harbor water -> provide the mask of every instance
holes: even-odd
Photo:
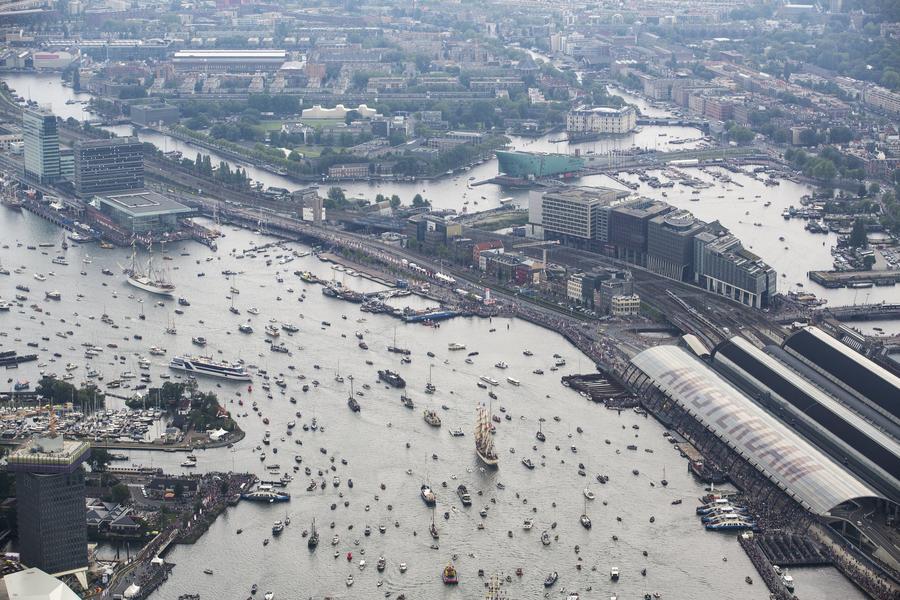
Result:
[[[31,214],[0,209],[3,266],[23,271],[0,279],[0,297],[11,299],[16,283],[30,287],[27,302],[0,316],[0,349],[25,351],[27,342],[38,342],[40,359],[7,373],[8,379],[37,381],[41,371],[61,373],[66,362],[76,363],[76,383],[90,365],[111,381],[125,370],[138,371],[136,361],[154,345],[167,349],[166,356],[150,356],[153,383],[171,372],[166,364],[173,355],[204,352],[225,360],[243,360],[287,381],[284,391],[273,384],[268,398],[259,373],[248,386],[201,378],[201,389],[214,391],[248,436],[233,447],[197,452],[198,471],[235,469],[274,479],[264,465],[280,463],[280,472],[291,471],[298,455],[302,467],[288,487],[290,503],[265,505],[244,502],[222,515],[196,545],[177,547],[166,557],[177,565],[153,599],[165,600],[190,592],[205,597],[243,597],[253,583],[281,598],[319,597],[380,598],[387,592],[412,598],[479,598],[484,591],[477,570],[510,574],[509,597],[524,600],[544,597],[543,580],[550,571],[560,572],[552,597],[564,589],[581,591],[583,598],[637,598],[657,591],[665,598],[764,599],[768,594],[733,536],[705,532],[692,510],[703,491],[653,419],[626,410],[620,414],[589,402],[559,383],[563,374],[593,371],[593,364],[557,334],[518,320],[454,319],[433,328],[360,312],[358,306],[323,296],[318,286],[305,284],[291,272],[304,269],[364,292],[382,287],[310,256],[279,264],[277,247],[247,256],[242,251],[272,239],[228,227],[216,253],[195,243],[171,244],[157,261],[190,304],[178,316],[174,300],[162,301],[127,285],[119,267],[129,262],[127,249],[103,250],[92,244],[60,249],[61,231]],[[501,459],[498,471],[481,471],[473,449],[474,408],[483,401],[501,418],[494,440]],[[831,568],[807,577],[796,571],[800,598],[861,598],[857,591]],[[127,463],[182,473],[182,453],[131,451]],[[262,331],[268,322],[297,324],[299,333],[279,337],[292,354],[272,353]],[[417,408],[410,410],[400,405],[400,391],[377,383],[377,369],[400,371]],[[461,585],[447,588],[440,581],[441,568],[455,556]],[[301,534],[315,518],[321,537],[318,549],[310,553]],[[435,488],[438,504],[433,514],[418,496],[423,482]],[[496,401],[475,385],[482,375],[497,378]],[[346,405],[350,374],[363,410],[353,414]],[[412,363],[405,365],[385,347],[395,342],[411,350]],[[454,491],[460,483],[467,485],[475,504],[463,509]],[[443,422],[441,428],[428,427],[421,415],[426,407],[437,411]],[[305,465],[326,488],[306,493]],[[290,515],[292,523],[280,536],[272,538],[271,523]],[[92,361],[83,357],[82,342],[106,348]],[[428,530],[433,515],[441,534],[434,550]],[[394,299],[394,304],[423,306],[428,302],[411,297]],[[559,537],[545,548],[538,539],[544,529]],[[202,351],[190,342],[193,336],[204,336],[209,344]],[[249,318],[255,332],[247,336],[236,329]],[[61,290],[60,301],[44,300],[44,291]],[[432,396],[422,393],[430,375],[437,390]],[[578,521],[585,511],[594,527],[586,531]],[[384,574],[373,569],[382,554],[388,562]],[[554,353],[564,357],[566,365],[553,372]],[[314,417],[325,431],[303,431]],[[370,350],[358,349],[356,332],[362,333]],[[609,581],[611,567],[621,569],[620,582]],[[56,254],[64,254],[69,266],[50,263]],[[544,444],[534,438],[539,425],[548,438]],[[538,466],[530,471],[520,463],[527,456]],[[465,351],[448,351],[451,342],[467,345]],[[522,529],[525,518],[536,520],[532,531]],[[450,428],[462,428],[465,437],[450,437]],[[26,249],[41,243],[56,243],[55,248]],[[266,431],[271,431],[272,446],[261,445]],[[99,322],[106,313],[119,328]],[[597,494],[594,501],[585,500],[585,487]],[[240,273],[231,280],[220,273],[229,269]],[[356,582],[349,590],[344,582],[351,572]],[[595,478],[599,473],[610,477],[603,486]],[[230,314],[231,298],[242,314]],[[584,463],[586,476],[578,476],[578,463]],[[164,332],[174,322],[177,336]],[[249,409],[257,401],[260,415]]]

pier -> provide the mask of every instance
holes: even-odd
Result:
[[[878,304],[865,304],[824,308],[819,312],[824,316],[833,318],[839,321],[893,320],[900,319],[900,303],[882,303]]]
[[[813,281],[827,288],[837,288],[846,287],[862,289],[878,286],[892,286],[900,282],[900,271],[810,271],[807,276]]]

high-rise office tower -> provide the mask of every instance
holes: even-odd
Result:
[[[51,183],[60,179],[60,153],[58,127],[55,115],[43,109],[27,108],[23,112],[24,169],[25,177],[41,183]]]

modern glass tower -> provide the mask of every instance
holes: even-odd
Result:
[[[29,567],[36,567],[52,575],[76,574],[81,580],[88,566],[84,476],[82,464],[90,454],[90,444],[73,440],[64,440],[62,436],[53,434],[31,440],[8,456],[8,471],[15,473],[21,561]]]
[[[58,127],[55,115],[48,111],[42,109],[28,108],[23,111],[24,169],[25,177],[40,183],[51,183],[60,179],[60,153]]]
[[[143,189],[144,183],[143,144],[135,137],[124,137],[105,140],[78,141],[75,145],[75,167],[74,182],[77,196],[88,198],[112,192]]]

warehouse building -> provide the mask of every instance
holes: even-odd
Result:
[[[101,213],[111,219],[116,225],[133,234],[162,233],[176,231],[179,227],[178,220],[192,213],[192,209],[153,191],[145,190],[124,193],[95,196],[94,201]]]
[[[287,59],[287,53],[283,50],[240,50],[187,50],[176,52],[171,59],[176,70],[183,72],[236,73],[275,72],[280,69]]]

